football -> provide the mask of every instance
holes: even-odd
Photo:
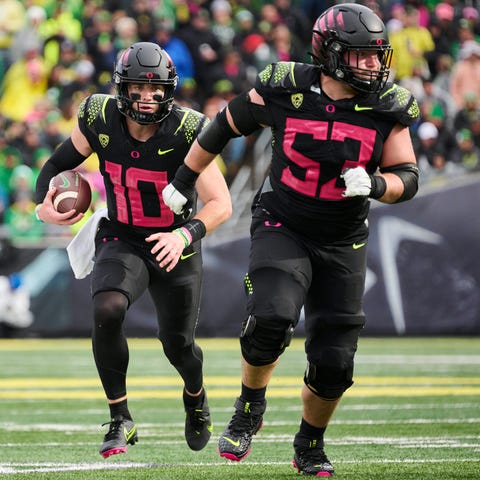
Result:
[[[78,171],[72,170],[68,170],[59,173],[50,180],[50,189],[55,187],[56,191],[53,197],[53,204],[56,211],[60,213],[64,213],[69,211],[75,209],[77,213],[85,213],[88,209],[91,203],[91,188],[89,182]]]

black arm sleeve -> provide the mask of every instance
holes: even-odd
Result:
[[[227,144],[231,138],[240,136],[236,134],[230,126],[227,120],[226,114],[226,110],[225,108],[218,112],[213,121],[202,130],[197,137],[198,142],[202,148],[211,153],[217,154],[220,153]]]
[[[414,197],[418,190],[418,186],[419,172],[418,168],[416,164],[408,163],[396,165],[390,167],[379,169],[383,173],[392,173],[398,176],[402,180],[404,187],[404,192],[395,203],[399,203],[410,199]]]
[[[267,125],[272,125],[272,121],[269,113],[265,106],[252,103],[248,93],[239,95],[230,101],[228,107],[232,116],[233,122],[241,134],[246,136],[252,133],[256,130]]]
[[[62,171],[73,169],[78,166],[87,158],[77,151],[69,137],[55,150],[49,159],[42,168],[38,177],[36,184],[35,200],[37,204],[42,203],[45,196],[49,188],[50,179]]]
[[[229,102],[228,107],[234,123],[241,135],[246,136],[267,125],[271,125],[271,119],[268,111],[264,106],[255,104],[251,102],[248,92],[243,92],[235,97]],[[228,123],[226,109],[222,109],[216,116],[212,122],[198,135],[197,139],[200,146],[210,153],[220,153],[229,141],[230,139],[238,136]]]

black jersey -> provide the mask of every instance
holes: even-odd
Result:
[[[280,62],[269,66],[257,76],[255,88],[263,98],[271,119],[272,141],[272,159],[270,173],[256,199],[255,206],[260,205],[280,221],[294,230],[311,238],[323,241],[340,241],[352,234],[365,222],[368,214],[369,200],[364,197],[342,198],[345,185],[339,174],[345,169],[361,166],[370,174],[376,171],[380,163],[383,144],[397,122],[407,126],[415,122],[419,114],[418,105],[408,90],[391,83],[378,94],[357,96],[353,98],[333,101],[320,88],[320,70],[318,66],[289,62]]]
[[[132,138],[128,132],[124,116],[119,112],[114,96],[95,94],[86,98],[79,107],[78,116],[79,127],[98,157],[100,170],[104,179],[109,217],[112,221],[138,228],[140,232],[152,230],[159,231],[169,231],[174,227],[186,221],[176,215],[164,204],[161,193],[165,186],[173,180],[176,171],[181,164],[195,138],[208,121],[206,116],[194,110],[174,105],[170,114],[160,123],[157,132],[144,143]]]

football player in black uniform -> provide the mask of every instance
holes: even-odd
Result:
[[[200,239],[227,219],[231,213],[231,201],[224,178],[215,163],[205,169],[191,194],[202,201],[202,207],[197,213],[194,201],[187,214],[175,215],[162,201],[161,191],[174,177],[192,143],[209,120],[204,114],[173,104],[177,77],[174,65],[166,52],[154,43],[139,42],[124,51],[119,57],[113,76],[116,96],[97,94],[87,97],[79,107],[78,122],[69,139],[59,146],[42,169],[37,182],[37,213],[40,220],[60,225],[71,225],[82,218],[82,213],[71,218],[73,211],[62,214],[55,211],[52,202],[54,190],[48,190],[50,178],[61,171],[77,167],[94,151],[97,155],[106,190],[108,217],[101,220],[95,237],[96,250],[91,284],[94,308],[93,353],[110,409],[111,419],[100,453],[104,457],[126,451],[127,445],[136,443],[137,431],[127,405],[126,379],[129,356],[127,341],[122,331],[123,320],[129,307],[148,289],[158,314],[158,336],[168,359],[177,370],[184,381],[183,399],[186,412],[185,436],[190,449],[201,450],[207,443],[211,434],[211,423],[206,394],[203,385],[203,366],[202,351],[195,341],[195,329],[198,316],[202,270]]]
[[[357,4],[339,4],[328,9],[315,21],[312,37],[313,65],[285,62],[271,64],[258,75],[254,89],[235,98],[198,137],[173,181],[163,192],[164,201],[178,214],[191,203],[191,188],[197,176],[223,147],[228,138],[248,134],[261,127],[270,126],[272,134],[272,156],[270,172],[253,202],[252,212],[250,261],[246,282],[248,317],[241,329],[240,340],[242,355],[242,387],[232,419],[219,439],[219,454],[227,459],[239,461],[249,453],[252,436],[262,427],[266,388],[278,359],[289,343],[304,306],[307,364],[302,392],[302,420],[294,441],[294,466],[305,475],[330,477],[335,472],[323,450],[323,436],[330,419],[345,390],[352,385],[354,359],[358,338],[365,321],[362,303],[366,270],[367,218],[371,198],[387,203],[407,201],[417,193],[418,172],[408,127],[416,121],[419,114],[417,102],[408,91],[387,81],[392,51],[385,26],[378,16],[368,8]]]

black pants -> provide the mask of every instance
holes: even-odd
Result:
[[[198,316],[201,293],[202,263],[200,245],[191,246],[191,253],[197,253],[181,261],[170,273],[161,269],[150,251],[153,245],[145,242],[143,236],[129,235],[122,231],[115,231],[110,222],[103,222],[97,234],[95,263],[92,275],[92,296],[94,300],[94,318],[93,349],[97,368],[108,399],[120,398],[126,394],[126,377],[129,359],[127,342],[123,334],[123,322],[128,308],[148,289],[157,313],[158,335],[167,357],[183,378],[187,390],[196,393],[203,385],[202,369],[203,357],[200,347],[195,343],[195,332]]]

